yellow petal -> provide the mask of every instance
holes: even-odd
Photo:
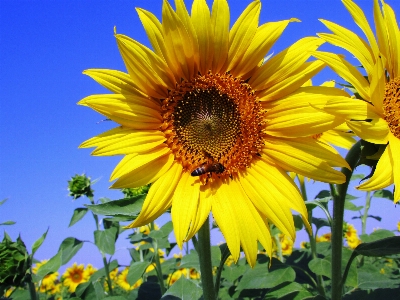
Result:
[[[340,147],[345,149],[349,149],[353,146],[356,141],[353,136],[355,135],[349,132],[342,132],[335,129],[332,130],[329,130],[322,133],[322,136],[318,138],[319,140],[332,145]],[[350,131],[349,127],[348,130]]]
[[[300,137],[309,136],[320,133],[333,128],[344,122],[343,117],[337,116],[331,113],[326,112],[321,109],[316,109],[318,106],[323,107],[328,99],[321,97],[321,99],[294,101],[293,102],[287,101],[270,109],[265,115],[267,122],[265,133],[278,137]]]
[[[296,91],[277,100],[271,101],[265,101],[265,98],[261,98],[262,104],[265,109],[270,109],[278,105],[286,103],[290,103],[294,104],[300,102],[308,102],[314,106],[319,107],[318,103],[323,103],[329,100],[338,96],[349,97],[351,96],[343,90],[326,86],[306,86],[302,85],[304,86],[298,88]]]
[[[400,140],[397,136],[396,138],[390,131],[389,138],[389,145],[386,147],[389,148],[390,153],[390,160],[392,164],[393,174],[393,180],[395,185],[394,202],[397,203],[400,199]]]
[[[390,65],[389,63],[390,68],[388,70],[391,79],[397,78],[400,74],[400,33],[398,25],[395,14],[392,8],[389,5],[385,4],[383,6],[386,25],[389,43],[389,49],[391,60]]]
[[[377,164],[376,168],[372,177],[358,186],[357,185],[357,189],[364,190],[376,190],[384,188],[388,186],[394,182],[394,178],[393,173],[394,169],[393,168],[390,150],[388,145],[379,160]]]
[[[129,75],[123,72],[115,70],[101,69],[89,69],[82,72],[84,74],[89,76],[97,82],[111,91],[118,94],[130,94],[133,98],[133,96],[141,98],[150,98],[142,93],[138,88]]]
[[[372,143],[381,144],[386,144],[388,141],[389,128],[385,120],[381,118],[377,118],[379,119],[374,119],[370,122],[360,121],[346,121],[350,129],[355,132],[356,135],[365,140]]]
[[[230,17],[229,8],[228,4],[226,0],[215,0],[213,3],[211,17],[211,23],[213,39],[214,43],[213,44],[214,47],[212,65],[212,72],[216,73],[220,72],[223,65],[224,65],[228,55],[229,43],[229,35]]]
[[[152,184],[147,195],[140,213],[136,220],[126,227],[131,228],[142,226],[147,224],[153,221],[163,214],[172,204],[172,198],[173,194],[181,176],[182,171],[182,167],[180,164],[174,163],[169,170]]]
[[[167,95],[167,89],[171,89],[175,87],[175,79],[164,60],[158,56],[148,48],[134,40],[124,35],[116,34],[117,44],[129,74],[133,80],[140,88],[140,90],[149,95],[158,98],[165,98]]]
[[[371,104],[367,102],[362,100],[344,97],[337,97],[329,100],[326,104],[323,109],[330,113],[339,115],[344,118],[351,120],[356,120],[379,119],[380,115],[376,112],[375,108]]]
[[[382,59],[378,57],[377,60],[376,64],[374,66],[372,75],[373,74],[370,85],[371,87],[371,101],[379,115],[383,117],[384,116],[383,107],[383,100],[385,96],[385,86],[386,82],[385,77],[385,71],[383,66]]]
[[[163,148],[162,146],[142,154],[137,153],[129,154],[123,157],[123,158],[118,164],[113,171],[110,178],[110,181],[114,180],[127,174],[153,161],[158,158],[166,155],[170,152],[168,147],[164,146]]]
[[[345,181],[345,177],[342,173],[331,168],[333,166],[340,166],[349,168],[346,162],[338,153],[334,153],[326,149],[326,145],[311,138],[298,138],[290,139],[268,138],[265,142],[265,146],[263,150],[263,154],[272,159],[281,167],[285,170],[294,172],[313,179],[324,182],[337,183],[342,183]]]
[[[266,89],[279,83],[282,79],[286,78],[305,63],[310,56],[309,51],[314,51],[325,42],[321,39],[316,37],[307,37],[298,41],[294,44],[270,59],[256,71],[249,81],[249,83],[253,89],[259,90]]]
[[[165,57],[166,50],[164,40],[162,33],[162,26],[156,16],[150,12],[140,8],[136,8],[136,10],[142,23],[147,35],[154,50],[154,51],[158,56],[163,58],[167,62],[169,61]]]
[[[210,11],[205,0],[194,0],[192,7],[192,22],[197,35],[199,51],[199,69],[202,74],[206,74],[211,68],[212,61],[213,57],[213,36],[212,31]]]
[[[183,20],[177,15],[168,2],[169,1],[164,0],[162,11],[162,22],[163,34],[167,52],[168,50],[168,55],[174,62],[173,66],[177,66],[179,68],[173,70],[176,77],[180,77],[189,80],[194,77],[196,65],[197,52],[194,44],[195,38],[185,26],[185,19]]]
[[[259,92],[258,97],[263,101],[273,101],[279,99],[288,95],[294,92],[299,88],[307,81],[311,78],[315,76],[321,69],[325,67],[324,63],[320,61],[313,61],[311,62],[307,62],[305,63],[297,69],[293,70],[294,71],[286,76],[288,77],[282,77],[281,80],[272,86],[263,90]]]
[[[242,172],[239,180],[246,194],[251,200],[255,207],[286,235],[295,238],[295,230],[292,213],[291,214],[289,203],[283,200],[278,196],[281,196],[273,183],[265,178],[264,170],[273,168],[264,167],[263,165],[268,165],[259,160],[257,162],[244,172]]]
[[[352,85],[353,85],[364,100],[370,101],[370,92],[369,83],[357,69],[357,68],[352,65],[344,59],[339,55],[331,53],[318,51],[311,54],[318,59],[322,60],[324,62],[336,72],[340,76]]]
[[[226,62],[224,69],[228,71],[232,69],[239,63],[250,44],[257,30],[260,12],[261,8],[261,4],[259,0],[255,0],[249,4],[232,27],[229,34],[229,44],[228,59]]]
[[[379,2],[378,0],[374,0],[374,19],[375,23],[377,40],[378,40],[379,50],[386,60],[386,63],[385,68],[390,71],[390,66],[392,66],[392,63],[390,55],[388,35],[386,26],[385,21],[380,8]]]
[[[159,111],[161,109],[152,102],[143,100],[141,103],[128,95],[114,94],[103,94],[101,95],[91,95],[81,100],[78,104],[88,106],[100,113],[106,116],[112,120],[122,125],[135,129],[158,129],[162,121],[161,115]]]
[[[374,55],[370,46],[361,38],[353,32],[347,29],[332,22],[320,19],[321,22],[331,30],[335,34],[318,34],[321,38],[330,43],[336,46],[342,47],[354,55],[361,63],[366,70],[368,75],[372,74],[372,69],[375,62]]]
[[[284,30],[290,22],[299,21],[296,19],[287,20],[276,22],[272,22],[266,23],[260,26],[257,30],[254,37],[244,55],[237,65],[231,71],[232,74],[237,77],[244,75],[257,66],[260,61],[265,57],[269,50],[276,41],[281,35]]]
[[[366,36],[371,47],[375,57],[379,56],[379,50],[375,37],[371,28],[363,12],[360,7],[355,4],[352,0],[343,0],[343,2],[348,11],[349,11],[355,22],[362,30]]]
[[[174,193],[172,204],[171,216],[174,227],[174,232],[178,246],[182,249],[183,243],[186,239],[191,221],[195,219],[195,215],[197,212],[199,198],[200,188],[200,183],[198,177],[192,177],[189,172],[184,172],[182,175]]]
[[[137,153],[141,153],[149,151],[159,146],[161,146],[166,139],[164,135],[159,131],[155,130],[149,131],[140,130],[127,134],[116,141],[114,138],[112,142],[108,141],[107,140],[107,144],[103,144],[98,146],[91,154],[95,156],[107,156],[127,154]]]
[[[146,185],[155,181],[166,172],[170,168],[174,161],[174,155],[170,153],[159,157],[146,163],[142,162],[148,159],[143,155],[137,155],[130,161],[125,164],[120,164],[115,168],[118,169],[118,173],[113,173],[111,178],[115,178],[123,174],[110,188],[131,188],[140,187]]]

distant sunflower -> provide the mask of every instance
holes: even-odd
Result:
[[[92,155],[125,155],[112,174],[113,188],[133,188],[152,183],[140,215],[129,227],[143,226],[156,219],[172,206],[171,213],[177,243],[180,247],[198,231],[211,211],[225,238],[235,261],[239,258],[241,246],[251,266],[255,264],[258,240],[271,256],[272,242],[268,222],[274,223],[285,235],[295,238],[295,229],[291,209],[300,213],[309,229],[306,208],[297,188],[285,171],[292,171],[323,182],[343,183],[345,176],[331,167],[347,166],[346,162],[329,146],[312,138],[312,135],[337,127],[343,119],[320,110],[330,98],[344,95],[341,91],[332,94],[321,87],[300,87],[326,65],[320,61],[308,61],[311,51],[315,50],[324,42],[316,37],[305,37],[270,59],[263,59],[289,23],[298,20],[294,19],[258,25],[261,3],[253,0],[230,29],[229,7],[226,0],[214,0],[211,12],[205,0],[194,0],[190,16],[182,0],[175,0],[176,11],[164,0],[162,11],[162,23],[151,13],[142,9],[136,9],[155,51],[124,35],[114,34],[128,72],[100,69],[88,70],[84,72],[114,93],[89,96],[80,101],[80,105],[88,106],[121,125],[83,143],[80,147],[96,147]]]
[[[393,9],[382,1],[382,11],[377,0],[374,0],[374,16],[377,40],[362,10],[352,0],[343,0],[344,4],[352,16],[357,25],[361,28],[367,38],[367,42],[353,32],[330,21],[320,20],[334,33],[330,34],[318,34],[321,38],[334,45],[344,48],[352,54],[359,60],[366,72],[367,78],[355,67],[348,62],[340,55],[323,52],[314,52],[314,56],[327,64],[340,76],[352,85],[363,100],[346,98],[330,100],[325,107],[326,111],[345,117],[348,125],[358,136],[367,141],[376,144],[387,145],[377,164],[373,176],[357,187],[362,190],[375,190],[384,188],[394,183],[396,187],[400,187],[400,32]],[[395,202],[400,201],[400,188],[396,188],[394,198]]]
[[[77,265],[77,263],[74,263],[72,267],[68,268],[67,269],[63,275],[63,285],[67,287],[68,287],[69,292],[71,293],[75,292],[76,288],[80,283],[87,282],[89,278],[89,276],[84,270],[84,266],[83,264]]]
[[[139,287],[142,283],[143,281],[144,280],[140,279],[135,283],[132,285],[127,281],[127,277],[129,269],[130,268],[126,268],[117,276],[117,280],[116,281],[119,286],[126,291],[129,291]]]

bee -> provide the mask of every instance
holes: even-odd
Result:
[[[214,173],[218,174],[222,173],[225,169],[225,167],[220,163],[210,163],[208,164],[204,164],[193,171],[192,170],[191,176],[198,176],[208,173],[216,172]]]

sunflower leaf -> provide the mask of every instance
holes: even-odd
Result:
[[[200,299],[203,293],[201,287],[191,280],[187,279],[186,278],[182,276],[173,284],[163,296],[161,299],[176,299],[173,297],[177,297],[180,299]],[[172,296],[171,298],[167,296]]]
[[[273,299],[305,299],[314,295],[310,292],[300,284],[296,282],[292,282],[290,283],[286,283],[279,286],[268,292],[268,298]]]
[[[99,278],[104,277],[106,276],[105,269],[103,268],[100,269],[95,272],[95,273],[90,276],[90,281],[92,282],[96,282]],[[110,262],[108,266],[110,272],[119,266],[117,260],[114,260]]]
[[[86,214],[88,210],[87,208],[76,208],[74,211],[73,215],[70,221],[70,223],[68,227],[70,227],[76,223],[83,218]]]
[[[94,231],[94,235],[95,243],[101,252],[113,255],[115,251],[115,242],[117,237],[118,229],[119,228],[113,227],[109,228],[104,230],[105,231],[99,230]]]
[[[371,242],[367,243],[362,243],[355,248],[355,252],[360,255],[376,257],[392,255],[396,254],[400,254],[400,236],[393,236]]]
[[[331,278],[331,262],[325,259],[317,258],[315,258],[311,260],[308,265],[311,271],[317,275],[321,275]]]
[[[370,234],[370,235],[365,234],[361,234],[360,237],[360,238],[363,243],[368,243],[378,241],[385,238],[392,237],[394,236],[394,233],[391,231],[383,229],[379,229]]]
[[[137,216],[141,210],[144,201],[147,195],[144,194],[136,196],[130,198],[126,198],[95,205],[84,205],[94,213],[99,215],[118,216]]]
[[[41,246],[45,239],[47,235],[49,228],[48,228],[44,234],[37,240],[34,243],[32,247],[32,252],[31,256],[33,257],[38,248]]]
[[[127,282],[131,285],[135,284],[142,276],[145,271],[150,264],[150,262],[148,261],[145,261],[141,262],[134,262],[130,265],[127,276]]]
[[[378,190],[373,193],[373,197],[379,198],[383,198],[393,201],[394,197],[393,199],[393,193],[391,191],[387,190]]]

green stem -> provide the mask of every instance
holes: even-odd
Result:
[[[31,279],[28,283],[29,288],[30,298],[31,300],[35,300],[39,299],[37,297],[35,286]]]
[[[368,215],[369,207],[370,209],[371,199],[371,195],[370,191],[368,191],[366,197],[366,202],[365,206],[364,213],[361,219],[362,223],[362,234],[365,234],[366,232],[366,224]]]
[[[351,169],[342,168],[342,172],[346,177],[346,181],[342,184],[335,186],[331,185],[331,192],[333,199],[333,211],[332,234],[331,240],[332,246],[332,273],[331,277],[332,291],[332,300],[338,300],[342,299],[342,288],[341,284],[342,274],[341,268],[343,239],[343,223],[345,199],[351,176],[355,167],[356,167],[360,157],[361,151],[361,144],[359,140],[349,151],[346,157],[346,159]]]
[[[161,290],[162,296],[166,291],[166,289],[164,283],[162,271],[161,266],[160,259],[158,251],[158,243],[156,239],[152,239],[152,243],[154,250],[154,258],[156,265],[156,271],[159,283]],[[152,230],[155,230],[155,227],[154,222],[151,222],[151,226]]]
[[[309,237],[310,245],[311,249],[312,259],[317,258],[316,244],[316,240],[314,236],[313,232],[309,232],[306,230]],[[324,296],[326,295],[325,290],[323,283],[323,279],[321,274],[316,276],[317,282],[317,288],[320,295]],[[299,180],[300,184],[300,188],[302,197],[305,202],[308,200],[306,189],[304,181],[305,180],[301,181]],[[308,219],[311,224],[312,224],[312,210],[308,210]]]
[[[210,230],[209,219],[208,217],[200,229],[198,233],[198,241],[197,246],[200,264],[201,279],[203,292],[203,296],[204,300],[215,300],[216,296],[214,287],[212,270],[211,255],[210,234]]]

